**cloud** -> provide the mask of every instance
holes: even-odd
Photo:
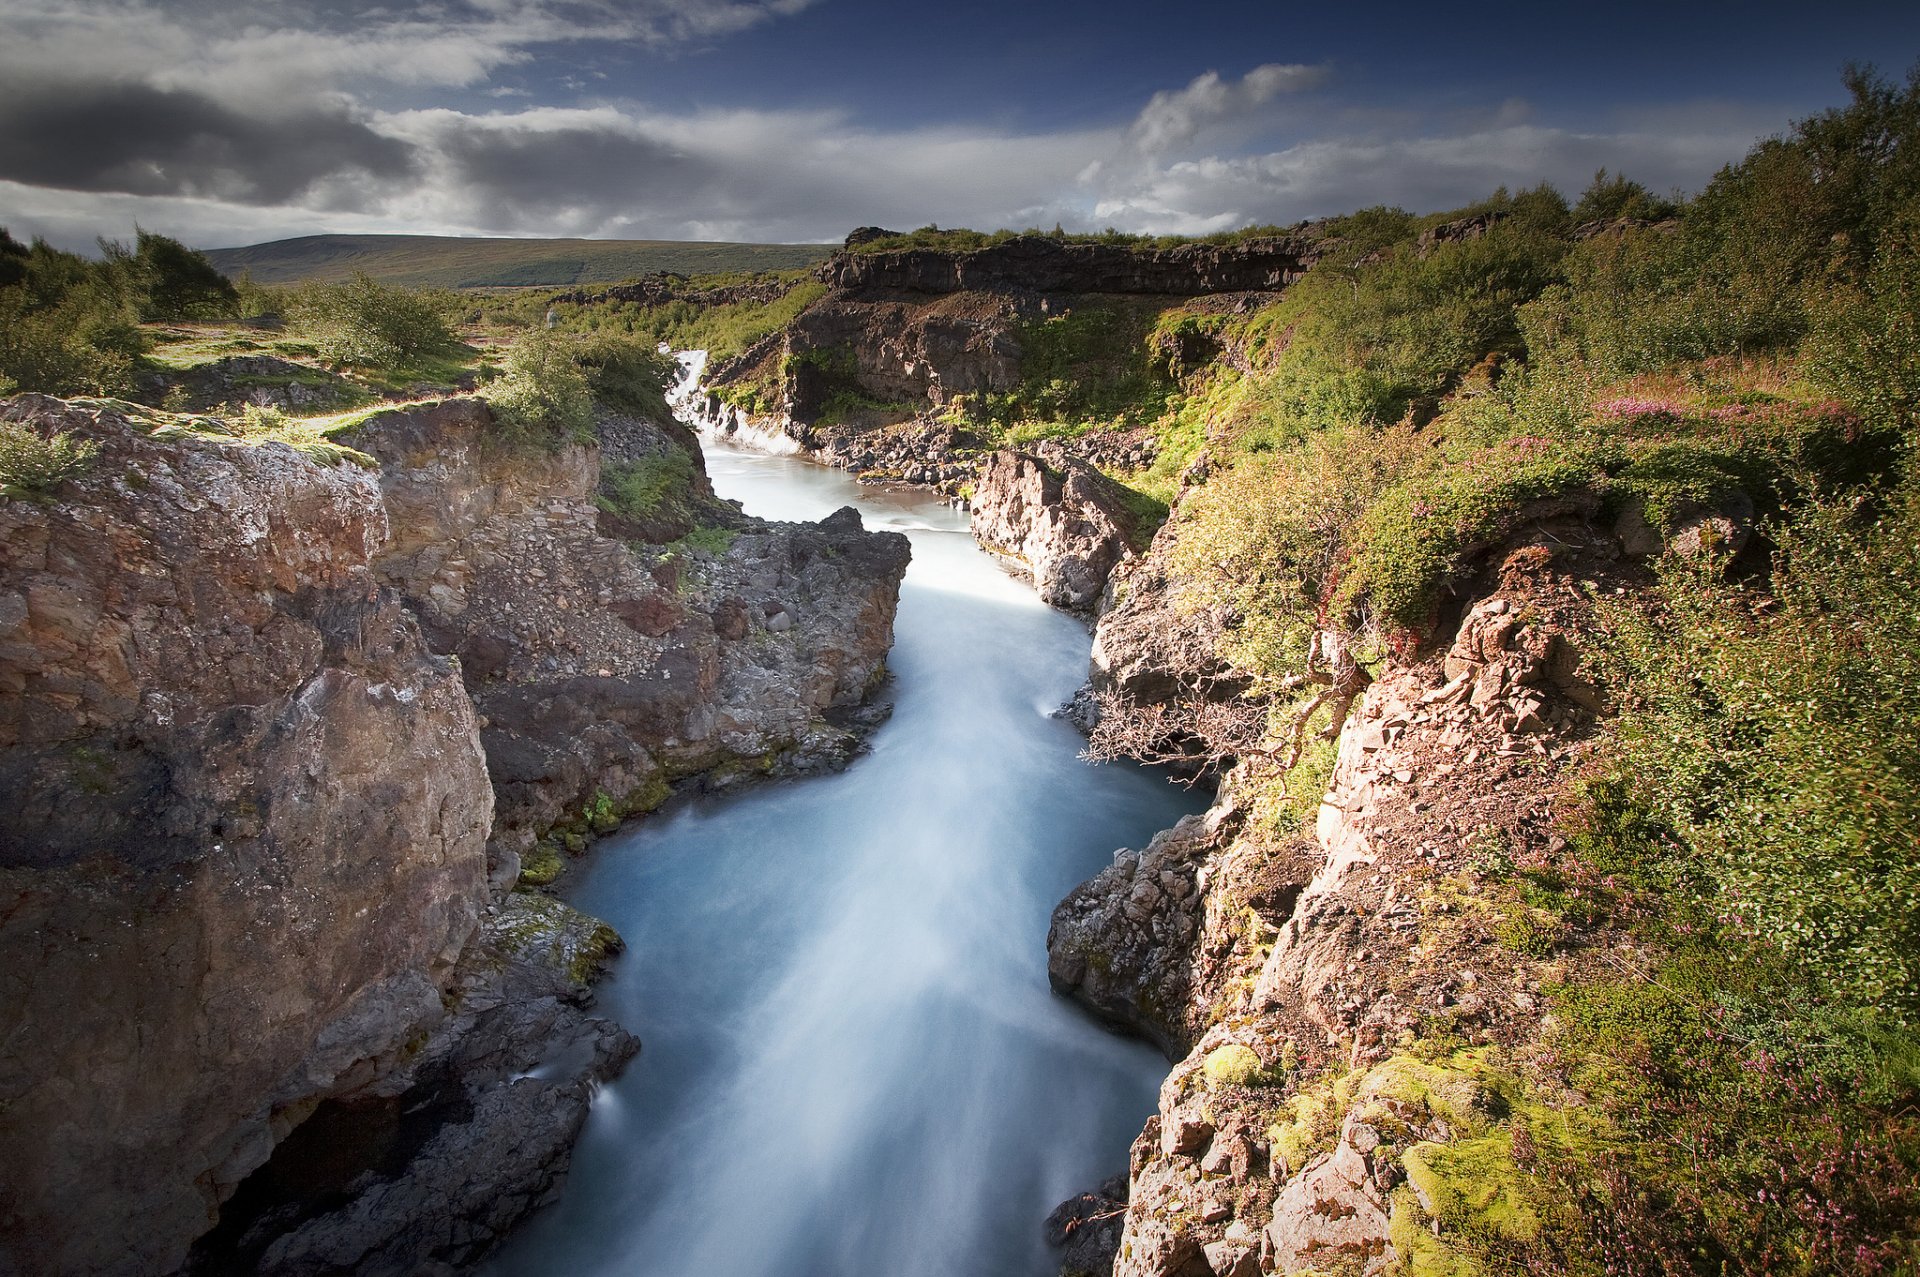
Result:
[[[1720,165],[1738,158],[1768,126],[1757,112],[1701,112],[1689,107],[1624,131],[1590,132],[1522,123],[1489,125],[1457,133],[1402,137],[1313,140],[1278,151],[1246,156],[1208,156],[1166,164],[1096,187],[1095,219],[1153,233],[1203,233],[1260,222],[1284,223],[1389,203],[1420,212],[1468,205],[1502,184],[1514,189],[1548,180],[1570,195],[1581,190],[1600,166],[1626,173],[1654,190],[1697,189]],[[1495,121],[1519,114],[1510,110],[1496,113]]]
[[[354,0],[89,0],[0,0],[0,222],[80,245],[135,220],[203,245],[323,231],[831,241],[854,225],[1064,226],[1192,233],[1262,221],[1285,222],[1384,201],[1422,210],[1468,203],[1494,187],[1550,179],[1576,190],[1602,164],[1656,187],[1697,185],[1772,122],[1690,108],[1631,119],[1614,133],[1571,132],[1534,121],[1524,102],[1454,100],[1446,117],[1315,99],[1314,117],[1297,96],[1331,81],[1328,67],[1270,62],[1233,79],[1212,72],[1145,97],[1137,113],[1106,126],[1031,132],[977,123],[895,126],[834,109],[679,110],[619,97],[553,102],[561,64],[583,92],[619,92],[593,61],[614,43],[678,48],[796,13],[813,0],[445,0],[373,10]]]
[[[1212,70],[1198,77],[1181,90],[1156,92],[1136,118],[1129,135],[1135,149],[1148,156],[1162,155],[1194,140],[1205,126],[1248,114],[1283,93],[1301,92],[1323,85],[1331,75],[1327,67],[1296,64],[1263,64],[1250,71],[1238,81],[1225,79]]]
[[[15,79],[0,87],[0,116],[9,122],[0,133],[0,176],[32,185],[144,195],[213,197],[248,204],[280,204],[308,196],[333,179],[398,179],[416,169],[411,147],[375,132],[338,105],[322,104],[293,116],[270,120],[236,111],[199,94],[127,83],[81,84]]]
[[[444,0],[440,3],[386,8],[321,0],[185,0],[160,4],[142,0],[6,0],[0,43],[0,77],[58,68],[74,79],[132,81],[164,88],[187,88],[232,105],[275,111],[291,99],[358,94],[376,98],[397,89],[478,86],[500,69],[525,63],[540,49],[573,44],[664,49],[725,36],[806,9],[814,0]]]
[[[940,128],[891,131],[865,130],[835,111],[730,111],[672,115],[630,106],[583,109],[545,108],[481,115],[442,110],[399,113],[384,119],[381,127],[413,144],[430,168],[409,199],[412,211],[442,224],[455,221],[497,233],[830,241],[858,224],[996,224],[1011,216],[1024,225],[1078,217],[1060,178],[1117,140],[1114,131],[1025,136]]]

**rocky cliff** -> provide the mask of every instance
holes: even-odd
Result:
[[[832,291],[803,310],[787,327],[707,372],[714,394],[697,406],[705,425],[757,445],[799,450],[866,477],[926,484],[956,497],[967,494],[999,431],[976,412],[987,399],[1019,392],[1029,371],[1027,346],[1036,328],[1079,312],[1130,315],[1119,327],[1173,305],[1243,311],[1285,289],[1316,261],[1324,248],[1321,228],[1306,225],[1297,232],[1227,244],[1187,244],[1163,249],[1018,236],[975,250],[851,248],[832,257],[816,273]],[[1153,461],[1156,440],[1143,428],[1109,427],[1066,431],[1056,444],[1081,460],[1109,469],[1142,469]],[[1208,353],[1181,344],[1201,340],[1197,331],[1168,339],[1173,345],[1155,356],[1170,367],[1199,367]],[[1145,357],[1129,332],[1098,358],[1125,362]],[[1112,376],[1115,369],[1086,367],[1046,374],[1071,379]],[[875,237],[864,230],[849,238],[850,247]]]
[[[1193,296],[1207,293],[1278,291],[1309,266],[1318,252],[1315,238],[1303,234],[1252,238],[1233,244],[1184,244],[1164,249],[1141,249],[1129,245],[1066,241],[1038,235],[1020,235],[986,247],[959,252],[927,249],[862,250],[837,253],[817,269],[818,278],[835,289],[940,294],[963,292],[1121,293]]]
[[[696,775],[709,784],[838,764],[856,750],[884,664],[907,547],[903,536],[865,532],[850,509],[818,525],[765,525],[719,503],[674,429],[609,421],[609,449],[670,479],[676,508],[724,520],[698,548],[649,544],[632,520],[607,519],[598,447],[503,433],[475,398],[399,407],[322,438],[244,441],[209,419],[23,396],[6,404],[6,421],[95,449],[81,477],[0,500],[0,800],[19,815],[0,831],[0,875],[12,903],[0,927],[9,991],[0,1049],[0,1147],[19,1170],[0,1192],[0,1251],[21,1271],[408,1274],[467,1264],[557,1189],[594,1088],[638,1049],[631,1035],[587,1013],[588,979],[619,937],[537,890],[584,841]]]
[[[580,443],[518,448],[501,443],[482,401],[456,399],[380,414],[344,437],[382,462],[381,482],[395,534],[374,567],[397,587],[438,647],[460,657],[462,674],[485,722],[482,734],[498,804],[492,842],[497,876],[509,883],[540,840],[565,825],[553,844],[664,801],[671,783],[690,776],[792,773],[843,761],[857,745],[857,713],[882,675],[908,546],[900,534],[866,532],[851,508],[818,525],[768,524],[729,510],[723,550],[677,552],[601,534],[634,530],[595,505],[601,475],[599,449]],[[682,446],[660,429],[666,447]]]
[[[1591,626],[1586,582],[1634,579],[1617,543],[1591,527],[1572,552],[1560,537],[1518,538],[1435,656],[1391,659],[1342,730],[1333,777],[1309,836],[1257,809],[1271,782],[1271,760],[1250,757],[1225,779],[1213,808],[1116,862],[1061,902],[1048,941],[1054,987],[1165,1048],[1177,1064],[1162,1087],[1159,1109],[1133,1147],[1123,1228],[1114,1236],[1113,1272],[1128,1277],[1240,1277],[1307,1270],[1368,1273],[1447,1260],[1435,1224],[1525,1228],[1502,1211],[1499,1185],[1474,1182],[1481,1141],[1526,1139],[1518,1089],[1481,1048],[1525,1046],[1538,1033],[1541,988],[1566,974],[1547,922],[1497,885],[1515,862],[1538,862],[1556,844],[1560,777],[1590,749],[1599,694],[1578,672],[1577,637]],[[1158,672],[1167,689],[1194,672],[1190,664]],[[1416,1040],[1453,1045],[1409,1054]]]
[[[484,847],[493,807],[476,716],[451,662],[432,653],[398,596],[381,587],[372,565],[388,534],[376,477],[352,463],[321,464],[291,446],[224,441],[151,426],[114,409],[20,396],[3,415],[44,437],[60,431],[99,449],[93,472],[45,498],[0,501],[0,801],[0,873],[8,905],[0,925],[6,1031],[0,1035],[0,1152],[10,1168],[0,1198],[0,1240],[16,1272],[156,1273],[176,1267],[228,1194],[317,1103],[395,1065],[444,1014],[441,996],[487,902]]]

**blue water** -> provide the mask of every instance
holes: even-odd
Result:
[[[1199,805],[1198,798],[1141,769],[1082,763],[1080,736],[1050,714],[1085,676],[1090,637],[1080,623],[1047,609],[971,544],[964,516],[916,496],[878,493],[810,463],[708,447],[716,489],[766,518],[819,518],[848,503],[860,506],[868,526],[905,530],[915,543],[891,657],[897,710],[845,774],[678,802],[599,845],[565,880],[570,902],[615,924],[630,946],[600,988],[597,1007],[640,1035],[644,1052],[597,1101],[562,1199],[522,1232],[489,1270],[501,1277],[826,1277],[1004,1277],[1055,1272],[1040,1226],[1053,1204],[1121,1169],[1166,1067],[1154,1051],[1106,1033],[1047,990],[1044,941],[1051,907],[1123,846],[1136,846]]]

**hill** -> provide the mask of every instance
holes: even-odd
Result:
[[[547,286],[610,282],[663,270],[692,274],[805,268],[825,258],[835,245],[627,240],[469,238],[402,235],[318,235],[241,247],[208,250],[205,256],[229,277],[248,273],[260,284],[343,279],[360,270],[386,283],[453,288]]]

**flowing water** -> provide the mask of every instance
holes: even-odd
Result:
[[[1200,806],[1197,798],[1138,768],[1084,764],[1074,729],[1048,716],[1084,678],[1090,641],[1084,626],[1045,607],[972,545],[964,517],[929,499],[871,491],[809,462],[707,447],[715,488],[766,518],[811,520],[856,503],[870,528],[904,530],[914,541],[892,656],[896,712],[846,773],[678,802],[601,844],[566,879],[568,900],[616,925],[630,945],[599,989],[597,1007],[643,1037],[643,1054],[597,1100],[562,1199],[520,1234],[489,1270],[498,1277],[1006,1277],[1055,1271],[1040,1225],[1052,1205],[1125,1167],[1127,1145],[1151,1110],[1164,1063],[1152,1050],[1102,1031],[1046,987],[1044,939],[1052,906],[1111,857]]]

